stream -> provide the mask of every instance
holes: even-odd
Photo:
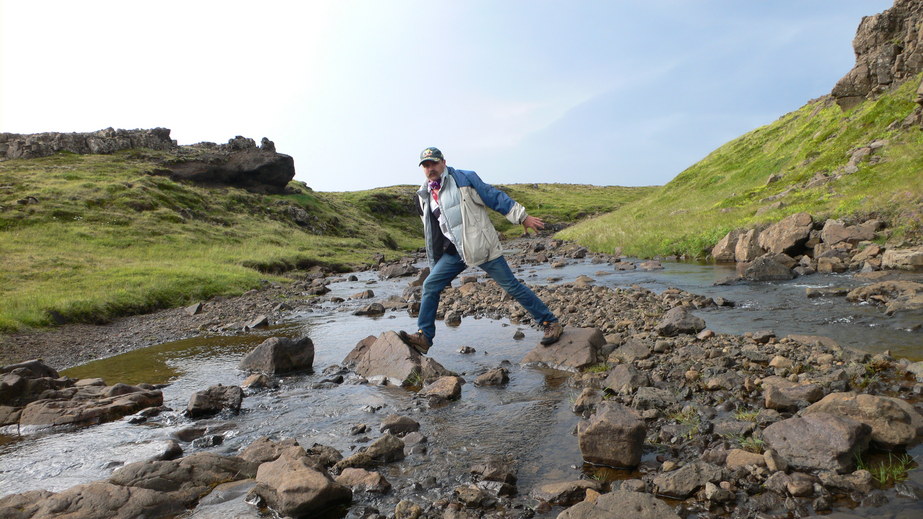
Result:
[[[417,420],[429,441],[426,452],[377,468],[396,489],[383,497],[364,494],[361,501],[391,512],[399,497],[430,501],[444,497],[445,489],[469,482],[469,467],[493,455],[507,455],[514,463],[521,497],[540,484],[600,476],[582,462],[574,430],[580,418],[569,409],[580,390],[570,385],[567,373],[519,366],[519,360],[539,342],[541,331],[502,320],[464,318],[459,327],[449,327],[437,320],[437,340],[429,356],[467,379],[460,401],[430,410],[404,388],[349,383],[324,385],[324,368],[340,363],[362,338],[389,330],[415,330],[417,322],[404,311],[389,312],[378,318],[353,316],[352,311],[370,301],[347,301],[341,304],[327,303],[290,316],[270,329],[246,335],[193,338],[140,349],[66,370],[61,374],[75,378],[103,378],[108,382],[164,384],[164,405],[174,410],[135,426],[127,420],[64,431],[56,430],[18,436],[0,436],[0,496],[37,489],[59,491],[78,484],[107,478],[116,468],[157,455],[176,432],[193,425],[209,427],[206,437],[220,436],[221,444],[182,443],[186,455],[202,450],[233,455],[263,435],[274,439],[295,438],[305,448],[317,443],[334,447],[346,456],[368,443],[349,433],[356,424],[368,424],[373,439],[379,435],[378,426],[387,414],[405,414]],[[657,293],[671,287],[732,301],[736,305],[695,311],[713,332],[734,334],[771,329],[780,337],[790,334],[826,335],[843,345],[875,353],[888,351],[894,356],[923,361],[923,312],[888,317],[876,306],[847,303],[843,297],[807,299],[806,288],[851,287],[862,284],[850,276],[817,274],[784,282],[731,285],[714,285],[734,274],[734,266],[665,262],[663,271],[615,271],[611,265],[573,259],[565,268],[524,267],[517,274],[529,284],[566,283],[584,274],[609,287],[643,286]],[[269,335],[310,336],[315,346],[314,373],[279,377],[280,388],[247,394],[240,414],[193,421],[182,415],[192,393],[216,384],[239,385],[247,375],[236,368],[241,358]],[[375,272],[359,272],[358,280],[331,283],[329,296],[344,297],[372,288],[378,301],[403,292],[410,278],[380,280]],[[922,517],[923,503],[896,496],[884,507],[848,511],[856,517]],[[502,364],[510,370],[510,383],[504,387],[476,387],[471,382],[478,374]],[[909,475],[914,484],[923,487],[923,470],[916,468]],[[638,476],[613,470],[602,476],[608,479]],[[923,446],[917,445],[908,453],[923,461]],[[557,507],[535,517],[556,517],[562,509]],[[463,345],[475,348],[473,355],[457,352]],[[517,329],[525,333],[524,339],[513,339]],[[482,273],[470,270],[462,275]]]

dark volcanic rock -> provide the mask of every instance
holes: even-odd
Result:
[[[280,192],[295,176],[294,160],[291,156],[269,151],[272,147],[258,148],[252,140],[237,136],[226,145],[220,146],[197,145],[198,152],[189,157],[166,164],[166,172],[173,178],[193,181],[199,183],[228,185],[245,188],[267,188]]]

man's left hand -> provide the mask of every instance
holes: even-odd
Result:
[[[538,231],[544,229],[545,223],[541,219],[531,216],[527,216],[522,222],[523,227],[525,228],[525,232],[528,233],[528,230],[531,229],[537,232]]]

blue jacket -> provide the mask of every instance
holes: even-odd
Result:
[[[457,251],[468,266],[476,266],[500,257],[502,253],[499,237],[488,216],[487,207],[504,215],[511,223],[519,224],[526,218],[527,214],[523,206],[498,189],[482,181],[474,171],[459,170],[447,166],[445,177],[439,192],[439,205],[446,217],[451,233],[455,238]],[[427,256],[431,265],[435,265],[445,249],[440,245],[446,241],[430,208],[431,199],[425,182],[417,194],[423,222]]]

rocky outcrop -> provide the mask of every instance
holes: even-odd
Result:
[[[126,149],[143,148],[158,150],[168,150],[176,147],[176,142],[170,139],[170,130],[166,128],[142,129],[127,130],[123,129],[114,129],[110,127],[96,132],[80,133],[64,133],[54,132],[31,134],[0,133],[0,159],[28,159],[48,156],[61,151],[79,154],[107,154]]]
[[[831,94],[842,109],[847,109],[866,99],[891,89],[923,70],[923,5],[917,0],[895,0],[894,5],[881,13],[862,18],[853,42],[856,58],[855,67],[838,81]]]
[[[291,156],[277,153],[272,142],[264,138],[261,146],[257,147],[253,139],[237,136],[224,145],[219,145],[212,143],[201,143],[183,148],[178,157],[166,163],[164,169],[154,172],[168,175],[172,178],[206,184],[227,185],[262,191],[282,191],[295,174],[294,161]]]
[[[88,425],[113,421],[147,408],[163,405],[163,394],[149,386],[139,387],[122,384],[108,386],[100,379],[76,380],[60,376],[57,372],[38,360],[0,367],[0,427],[12,425],[27,426],[37,428],[64,425]]]

